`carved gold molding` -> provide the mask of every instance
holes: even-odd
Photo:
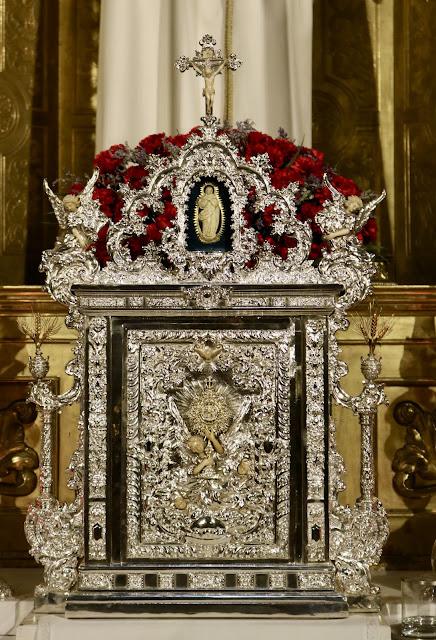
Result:
[[[40,0],[22,0],[11,2],[0,1],[0,277],[4,283],[24,282],[24,272],[27,230],[27,194],[31,114],[37,30]]]

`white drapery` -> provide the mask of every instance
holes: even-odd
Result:
[[[182,74],[174,68],[174,61],[181,55],[192,56],[202,35],[209,33],[215,37],[218,47],[224,51],[225,36],[232,41],[231,48],[244,63],[233,76],[232,115],[233,122],[249,119],[254,121],[257,129],[275,135],[281,126],[299,143],[311,145],[312,0],[192,0],[102,0],[101,12],[96,151],[124,141],[134,145],[147,134],[163,131],[169,134],[186,132],[199,123],[204,111],[202,92],[203,82],[191,69]],[[225,93],[224,78],[220,75],[215,81],[214,114],[223,119],[225,103],[230,98]]]

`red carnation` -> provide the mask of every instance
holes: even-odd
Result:
[[[166,138],[166,142],[180,148],[184,146],[189,138],[189,134],[179,134],[174,136],[170,136]]]
[[[273,171],[271,175],[271,182],[274,188],[278,189],[282,189],[287,187],[291,182],[297,182],[302,181],[302,176],[294,170],[292,166],[286,168]]]
[[[100,173],[114,173],[116,169],[120,168],[123,164],[128,151],[125,145],[120,144],[116,145],[113,145],[107,150],[101,152],[94,157],[94,166],[100,169]]]
[[[323,177],[324,171],[324,167],[321,161],[308,156],[299,155],[296,159],[292,166],[293,170],[303,176],[314,176],[320,179]]]
[[[144,248],[148,243],[148,239],[144,234],[138,235],[140,236],[135,235],[131,237],[124,243],[128,246],[132,260],[133,260],[144,254]]]
[[[332,198],[332,194],[329,189],[328,187],[320,187],[314,191],[314,197],[321,205],[327,200],[331,200]]]
[[[141,189],[144,185],[145,177],[149,174],[144,167],[136,165],[132,165],[125,170],[123,174],[123,178],[124,182],[128,184],[131,189]]]
[[[321,211],[322,207],[321,205],[316,204],[309,202],[304,202],[299,209],[302,215],[302,219],[311,219],[311,220],[315,219],[316,215]]]
[[[172,219],[173,219],[177,217],[177,210],[175,206],[172,202],[165,202],[164,209],[164,213],[167,218]]]
[[[164,214],[159,214],[161,215],[156,216],[155,222],[158,229],[161,231],[166,230],[164,229],[169,228],[173,227],[173,223],[171,219]]]
[[[245,222],[245,226],[248,227],[253,226],[253,214],[249,211],[246,209],[245,208],[242,212],[242,216],[243,216]]]
[[[332,174],[330,178],[331,184],[340,192],[345,196],[348,197],[352,195],[360,195],[361,191],[353,180],[336,174]]]
[[[82,192],[84,188],[84,184],[80,182],[75,182],[70,186],[69,191],[68,193],[72,195],[78,195]]]
[[[362,240],[364,244],[375,244],[377,236],[377,222],[374,217],[370,217],[367,222],[361,230]]]
[[[284,234],[281,239],[284,245],[285,246],[289,248],[298,246],[297,245],[297,241],[295,237],[288,235]]]
[[[152,212],[150,208],[146,206],[144,206],[144,207],[136,212],[138,216],[144,218],[150,215]]]
[[[161,231],[157,227],[156,223],[150,223],[147,227],[146,229],[147,237],[149,241],[153,241],[157,243],[161,241],[162,235]]]
[[[109,228],[109,222],[105,226],[100,229],[97,235],[97,240],[91,244],[89,248],[94,250],[94,254],[101,267],[103,267],[112,259],[108,252],[106,244],[107,235]]]
[[[137,145],[142,148],[148,154],[169,155],[164,149],[162,145],[165,135],[164,133],[159,133],[150,135],[143,139]]]
[[[310,260],[314,260],[320,258],[322,255],[321,248],[320,244],[316,243],[317,242],[312,242],[311,246],[311,250],[308,257]]]
[[[274,253],[277,253],[275,254],[280,255],[283,260],[286,260],[288,256],[288,248],[284,246],[277,246],[276,248],[275,246]]]
[[[163,188],[161,194],[162,199],[164,202],[169,201],[171,201],[171,191],[167,188]]]
[[[264,225],[267,226],[271,226],[273,222],[273,216],[271,210],[268,211],[268,206],[262,214],[262,220]]]

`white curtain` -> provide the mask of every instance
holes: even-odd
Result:
[[[168,134],[183,133],[200,123],[200,117],[204,115],[203,82],[191,69],[181,74],[174,67],[174,61],[181,55],[192,56],[202,35],[208,33],[215,37],[218,47],[224,51],[225,33],[231,31],[232,49],[244,63],[233,75],[233,122],[249,119],[254,121],[257,129],[275,135],[282,126],[293,139],[310,147],[311,140],[312,0],[183,0],[102,0],[101,15],[96,146],[98,151],[120,142],[135,144],[147,134],[163,131]],[[223,119],[225,98],[224,75],[215,79],[214,114]]]

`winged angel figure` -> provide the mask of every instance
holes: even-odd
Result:
[[[85,249],[93,241],[97,238],[98,231],[109,221],[100,210],[98,201],[92,198],[93,190],[99,175],[99,171],[97,168],[81,193],[77,196],[68,194],[61,200],[51,189],[45,179],[44,186],[60,228],[60,233],[57,240],[62,243],[68,234],[72,234],[80,248]]]

